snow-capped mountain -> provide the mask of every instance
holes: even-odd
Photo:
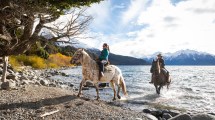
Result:
[[[174,53],[164,53],[163,55],[165,62],[166,65],[215,65],[215,55],[210,54],[205,52],[201,52],[193,50],[185,49],[187,50],[181,50]],[[160,52],[156,52],[156,54],[154,54],[150,57],[145,58],[145,60],[149,61],[149,62],[153,61],[151,60],[156,57],[156,55]]]

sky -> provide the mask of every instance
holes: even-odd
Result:
[[[171,53],[181,50],[188,49],[215,54],[215,50],[214,46],[215,42],[215,0],[106,0],[99,3],[93,4],[87,9],[87,14],[93,15],[93,20],[89,27],[88,34],[94,37],[85,39],[79,40],[91,46],[102,50],[102,43],[108,43],[110,47],[110,51],[113,53],[123,55],[137,57],[141,58],[147,56],[156,52],[166,53],[170,52]]]

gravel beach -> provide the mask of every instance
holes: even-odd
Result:
[[[134,111],[127,109],[118,107],[106,102],[102,101],[92,100],[85,98],[80,98],[76,97],[74,92],[60,88],[30,85],[29,85],[21,89],[15,90],[6,91],[8,90],[0,90],[0,120],[17,119],[53,119],[60,120],[58,119],[71,120],[91,119],[94,120],[113,120],[117,119],[118,120],[122,119],[125,120],[129,119],[131,120],[138,119],[147,120],[146,113],[138,113]]]
[[[3,83],[0,82],[1,87],[0,92],[0,120],[38,120],[42,119],[49,120],[60,120],[58,119],[67,120],[215,120],[215,113],[193,113],[176,111],[172,108],[168,109],[168,110],[164,107],[158,109],[154,108],[150,109],[145,108],[140,112],[133,110],[129,108],[122,107],[120,100],[114,101],[109,101],[96,100],[91,97],[87,96],[83,97],[76,97],[78,88],[77,90],[72,83],[68,83],[54,80],[50,79],[51,76],[59,75],[67,77],[68,75],[62,72],[58,69],[35,70],[30,67],[24,67],[22,71],[16,72],[10,67],[7,71],[7,82]],[[2,67],[0,63],[0,78],[1,76]]]

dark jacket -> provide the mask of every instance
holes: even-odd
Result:
[[[160,58],[158,59],[161,67],[162,68],[166,67],[165,66],[165,64],[163,58]]]

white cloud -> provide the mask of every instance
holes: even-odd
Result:
[[[91,41],[92,46],[99,48],[105,42],[109,43],[111,48],[111,52],[124,55],[140,57],[159,51],[164,52],[174,52],[178,50],[185,49],[192,49],[196,50],[210,53],[215,54],[214,43],[215,33],[214,35],[215,27],[215,0],[192,0],[179,2],[178,4],[174,5],[168,0],[154,0],[148,5],[148,1],[142,0],[131,0],[129,7],[126,11],[122,11],[121,22],[117,27],[122,27],[120,34],[120,30],[117,34],[111,34],[106,35],[105,33],[101,34],[96,38]],[[109,9],[111,4],[107,1],[105,5],[103,4],[100,7],[100,4],[94,8],[94,12],[99,15],[102,13],[100,11],[101,7],[105,9],[104,16],[98,16],[95,20],[97,21],[92,24],[99,27],[105,25],[106,19],[113,20],[110,15]],[[123,30],[126,26],[130,26],[133,24],[138,25],[146,25],[148,26],[141,29],[135,29],[126,33],[125,34]],[[121,9],[114,9],[117,10],[123,10]]]
[[[136,41],[140,38],[145,39],[143,45],[147,49],[152,49],[147,53],[142,54],[147,54],[152,53],[158,51],[169,52],[173,52],[177,50],[189,48],[203,51],[207,51],[211,53],[215,53],[212,43],[215,36],[214,32],[215,28],[215,24],[212,22],[215,18],[215,13],[211,12],[213,8],[212,5],[215,5],[215,1],[211,0],[208,0],[207,3],[201,3],[204,1],[199,0],[195,0],[185,1],[180,3],[176,6],[172,5],[169,0],[161,0],[157,1],[154,1],[151,5],[146,11],[142,11],[138,20],[138,24],[149,24],[149,27],[146,29],[142,29],[139,35],[137,36]],[[204,11],[204,12],[197,13],[195,10],[199,8],[203,10],[205,9],[209,12]],[[149,37],[149,35],[153,35],[153,37]]]
[[[124,13],[123,11],[122,21],[124,25],[125,25],[132,21],[132,20],[136,20],[137,17],[141,11],[145,9],[145,6],[148,1],[149,0],[130,0],[130,2],[131,2],[129,7],[128,8]]]
[[[110,10],[111,4],[110,0],[106,0],[101,2],[99,3],[100,4],[96,3],[92,5],[90,5],[92,6],[88,8],[87,13],[93,16],[94,19],[92,24],[94,25],[92,26],[98,29],[105,29],[107,26],[107,24],[106,24],[108,20],[110,20],[111,17],[110,16],[111,8]]]

